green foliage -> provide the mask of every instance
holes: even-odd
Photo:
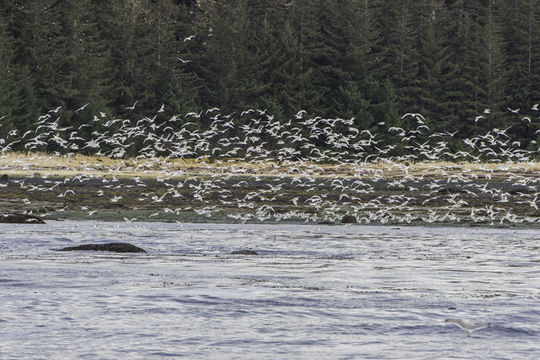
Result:
[[[528,107],[538,94],[538,85],[540,66],[537,62],[540,58],[539,42],[540,38],[540,1],[532,0],[506,0],[501,2],[501,15],[504,26],[502,29],[504,54],[506,54],[504,66],[505,79],[504,88],[506,103],[512,104],[517,107]]]
[[[0,117],[4,116],[0,133],[4,138],[10,129],[27,129],[39,116],[62,105],[61,124],[75,127],[91,121],[101,113],[135,121],[146,116],[153,117],[163,103],[163,110],[156,117],[157,123],[168,122],[175,115],[218,107],[222,114],[240,113],[250,108],[265,109],[277,119],[286,122],[302,109],[309,116],[353,118],[355,128],[373,131],[402,125],[400,114],[408,112],[423,113],[433,131],[456,131],[463,137],[512,124],[517,136],[527,145],[536,132],[523,127],[520,116],[508,117],[506,107],[528,109],[540,100],[540,0],[437,0],[423,1],[401,0],[234,0],[225,2],[209,0],[122,0],[111,2],[96,0],[57,1],[53,0],[36,0],[24,2],[1,2],[0,7]],[[210,121],[211,115],[193,118],[203,129]]]
[[[38,91],[35,85],[30,71],[27,66],[22,66],[16,70],[14,78],[14,83],[16,86],[10,101],[11,105],[11,115],[14,127],[18,129],[20,133],[24,132],[31,128],[38,117],[40,112],[40,107],[38,101]]]
[[[12,115],[13,108],[12,98],[14,95],[14,71],[12,62],[13,54],[13,42],[11,37],[7,30],[7,23],[0,17],[0,89],[3,89],[0,92],[0,135],[3,139],[14,127]]]

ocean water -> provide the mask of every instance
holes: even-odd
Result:
[[[51,221],[45,225],[0,224],[0,359],[151,359],[156,358],[253,359],[538,359],[540,355],[540,237],[538,230],[478,228],[279,225],[252,225]],[[132,243],[147,250],[146,254],[116,254],[100,252],[57,252],[53,249],[87,243],[120,242]],[[489,327],[474,332],[469,336],[460,327],[443,322],[449,318],[491,323]],[[241,249],[254,249],[258,256],[229,254]]]

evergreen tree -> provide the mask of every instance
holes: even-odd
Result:
[[[157,3],[158,9],[153,12],[159,27],[158,40],[160,47],[157,55],[158,71],[157,89],[158,101],[165,105],[165,116],[169,117],[178,114],[194,111],[198,108],[199,92],[201,81],[196,71],[197,54],[202,50],[202,37],[197,32],[197,25],[194,19],[194,6],[189,2],[185,4],[178,4],[172,0],[162,0]]]
[[[454,124],[449,131],[461,130],[471,123],[474,118],[485,109],[486,105],[482,105],[480,101],[480,93],[481,89],[479,79],[480,64],[478,50],[481,46],[479,33],[480,25],[477,20],[482,7],[480,3],[467,0],[457,0],[448,6],[447,19],[447,25],[444,30],[444,36],[449,52],[449,57],[446,64],[447,68],[446,91],[442,106],[450,124]]]
[[[300,19],[301,29],[301,38],[308,66],[312,69],[311,78],[305,105],[308,111],[319,116],[328,117],[337,116],[334,112],[339,103],[340,94],[339,90],[345,88],[345,83],[351,79],[350,74],[346,74],[342,66],[346,49],[345,34],[340,22],[338,1],[325,1],[319,0],[314,2],[310,1],[299,1],[297,11],[304,15]]]
[[[273,51],[275,50],[274,28],[270,21],[272,12],[277,5],[266,1],[260,1],[253,5],[247,0],[236,0],[226,4],[222,3],[213,4],[210,10],[213,15],[204,56],[199,61],[204,64],[201,69],[201,77],[206,81],[205,92],[208,106],[216,105],[226,112],[238,111],[251,107],[264,107],[263,99],[268,99],[272,91],[267,81],[267,73],[276,55]]]
[[[500,15],[505,10],[498,7],[498,2],[494,0],[489,0],[485,10],[483,18],[479,18],[483,23],[484,30],[480,33],[483,40],[479,56],[481,66],[479,72],[481,76],[480,82],[483,90],[480,92],[481,98],[481,103],[486,105],[487,112],[484,113],[487,119],[485,127],[489,129],[498,126],[497,122],[501,114],[501,108],[505,102],[504,97],[504,80],[503,65],[505,61],[505,55],[503,47],[503,40],[501,32]]]
[[[539,58],[540,50],[538,46],[540,27],[540,2],[535,0],[503,0],[501,4],[501,14],[504,25],[502,31],[504,42],[504,49],[506,56],[504,67],[505,79],[505,102],[510,106],[524,108],[529,106],[538,92],[537,81],[540,75],[539,66],[535,61]]]
[[[38,99],[39,92],[35,85],[31,72],[28,68],[28,66],[22,66],[14,72],[14,83],[16,86],[13,96],[10,101],[11,105],[11,114],[15,127],[18,129],[19,133],[23,133],[28,130],[33,129],[33,125],[40,115],[41,108]]]
[[[306,107],[305,100],[311,90],[311,85],[312,71],[308,65],[304,52],[300,37],[300,30],[294,26],[294,19],[284,14],[285,20],[283,24],[279,24],[279,33],[270,41],[274,41],[271,47],[273,49],[272,60],[272,64],[265,72],[265,82],[272,85],[270,87],[271,94],[268,100],[268,110],[281,119],[287,119]]]
[[[22,4],[18,2],[8,7],[9,28],[14,40],[14,63],[20,71],[16,78],[24,83],[24,87],[33,88],[36,92],[37,107],[45,111],[62,104],[62,98],[63,94],[59,86],[61,73],[57,65],[61,59],[59,55],[57,39],[61,34],[59,19],[52,0],[38,0]],[[19,119],[25,124],[36,119]]]
[[[56,28],[54,18],[47,20],[47,15],[51,14],[51,1],[39,0],[26,4],[16,3],[3,3],[1,8],[5,33],[5,51],[3,61],[11,61],[3,71],[6,77],[2,80],[8,82],[3,88],[3,92],[7,99],[4,103],[13,127],[17,128],[20,134],[30,128],[44,108],[50,104],[55,97],[53,88],[55,73],[51,59],[51,50],[48,43]]]
[[[0,135],[13,128],[24,129],[33,125],[38,116],[61,105],[60,126],[90,122],[97,130],[102,122],[92,120],[101,112],[137,121],[141,117],[155,114],[163,103],[164,107],[154,118],[158,125],[175,115],[217,106],[226,114],[253,108],[267,109],[267,116],[286,121],[300,110],[307,110],[309,116],[355,118],[355,127],[383,133],[388,127],[405,125],[398,113],[418,112],[434,123],[428,124],[433,131],[458,131],[458,137],[512,125],[511,131],[528,147],[534,129],[523,126],[522,114],[540,99],[540,0],[376,0],[234,0],[229,2],[184,0],[122,0],[117,2],[37,0],[27,2],[4,2],[0,4],[0,117],[4,115]],[[202,128],[210,124],[213,114],[201,115]],[[517,115],[508,116],[507,107],[522,109]],[[176,119],[170,122],[173,127],[181,125]],[[94,128],[85,127],[88,136]],[[249,121],[248,116],[237,121]]]
[[[425,118],[432,121],[436,129],[444,128],[446,124],[445,117],[447,113],[443,112],[443,107],[441,106],[442,96],[447,97],[446,91],[452,91],[446,85],[448,66],[448,46],[444,42],[441,30],[441,26],[446,19],[444,11],[443,2],[438,0],[422,1],[415,5],[415,13],[416,19],[420,25],[417,28],[417,50],[420,55],[418,65],[416,97],[417,97],[418,111],[423,114]]]
[[[418,36],[415,30],[417,25],[418,21],[414,16],[413,7],[414,1],[406,0],[388,1],[380,1],[378,5],[378,21],[381,31],[381,45],[388,48],[384,55],[384,63],[387,64],[385,71],[385,77],[390,78],[395,88],[399,103],[398,108],[401,113],[418,110],[417,95],[420,90],[417,76],[420,56],[416,45]]]
[[[7,23],[5,22],[3,16],[0,19],[0,89],[3,89],[0,92],[0,138],[5,138],[8,132],[14,128],[12,113],[12,98],[14,94],[14,78],[12,61],[13,57],[13,42],[11,36],[7,30]]]
[[[356,90],[362,89],[362,92],[357,94],[353,101],[344,102],[341,106],[345,109],[357,107],[358,111],[354,115],[357,119],[356,124],[363,129],[372,128],[378,124],[394,121],[396,106],[393,86],[387,81],[386,70],[388,66],[384,64],[383,60],[387,51],[385,47],[381,46],[380,31],[376,20],[376,9],[373,1],[365,0],[361,2],[349,1],[343,4],[340,15],[345,28],[346,51],[344,55],[344,62],[343,67],[347,74],[350,74],[350,79],[345,86]],[[381,111],[382,106],[388,106],[388,111]],[[343,109],[340,114],[344,113]]]
[[[88,0],[82,0],[75,2],[58,2],[56,8],[61,26],[60,36],[56,39],[57,47],[55,51],[55,56],[60,77],[58,86],[61,86],[62,99],[65,106],[63,117],[67,123],[76,127],[82,123],[92,123],[93,115],[99,112],[108,112],[107,106],[109,94],[109,88],[111,72],[110,68],[111,62],[109,49],[101,34],[104,25],[99,22],[104,9],[96,10],[96,1]],[[86,128],[86,132],[90,132],[92,128]]]
[[[114,71],[112,75],[113,81],[111,85],[114,90],[112,101],[112,106],[118,110],[118,115],[132,118],[145,114],[144,107],[156,104],[154,91],[156,78],[155,74],[156,70],[155,43],[155,30],[151,24],[150,11],[147,0],[137,0],[131,1],[123,0],[115,3],[111,8],[108,26],[106,35],[109,39],[112,61],[112,67]],[[134,109],[124,109],[135,104]]]

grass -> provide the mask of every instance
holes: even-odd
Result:
[[[521,175],[531,177],[540,177],[540,164],[535,162],[521,163],[512,162],[496,163],[469,163],[435,162],[401,163],[382,161],[376,163],[344,164],[318,164],[306,162],[284,162],[280,164],[273,161],[246,162],[239,159],[234,160],[210,162],[203,159],[167,159],[163,158],[149,159],[114,159],[102,156],[87,156],[81,155],[61,156],[39,153],[9,152],[0,157],[0,173],[15,176],[46,176],[65,177],[83,173],[90,176],[111,175],[122,177],[133,177],[156,178],[160,176],[172,176],[185,177],[195,175],[233,174],[240,175],[279,176],[297,176],[301,175],[323,177],[375,177],[388,178],[414,176],[445,177],[463,175],[476,179],[503,178]]]

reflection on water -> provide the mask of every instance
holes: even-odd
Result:
[[[193,358],[298,358],[535,358],[540,350],[537,340],[540,333],[539,238],[535,230],[424,227],[255,225],[133,223],[51,222],[45,226],[0,224],[0,309],[0,358],[59,358],[67,354],[75,358],[150,358],[188,356]],[[127,241],[148,250],[147,254],[116,254],[93,252],[56,253],[53,249],[85,243]],[[459,327],[443,322],[448,318],[491,323],[490,327],[473,332],[470,337]],[[231,255],[233,250],[254,249],[259,256]]]

